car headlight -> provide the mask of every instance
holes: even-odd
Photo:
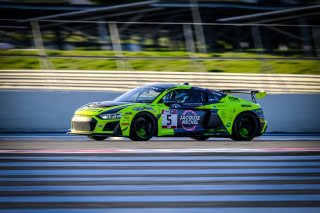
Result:
[[[116,120],[121,118],[122,116],[122,114],[116,113],[114,114],[101,114],[98,116],[102,119],[107,120]]]

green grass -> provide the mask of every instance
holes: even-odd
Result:
[[[284,57],[279,55],[271,55],[267,54],[259,55],[252,53],[226,52],[224,53],[214,53],[204,54],[202,53],[192,54],[196,58],[216,57],[220,60],[185,60],[187,59],[171,60],[141,59],[135,60],[126,60],[122,69],[129,69],[145,71],[179,71],[184,72],[188,71],[201,72],[217,72],[240,73],[264,73],[299,74],[320,74],[320,60],[313,60],[257,60],[253,59],[247,60],[224,60],[224,58],[273,58],[279,58]],[[97,70],[117,70],[117,61],[112,59],[72,58],[50,58],[49,61],[53,64],[56,69]],[[0,69],[40,69],[39,59],[35,58],[13,57],[3,57],[0,57]],[[51,56],[114,56],[113,51],[92,51],[76,50],[68,51],[48,50],[47,54]],[[123,52],[123,56],[140,57],[189,57],[188,53],[184,52],[155,52],[150,51],[146,52]],[[31,50],[1,50],[0,55],[36,55],[38,52]],[[296,54],[286,57],[294,59],[301,56]]]
[[[20,59],[14,58],[4,58],[0,57],[0,69],[40,69],[40,67],[39,60],[36,58],[18,58]]]

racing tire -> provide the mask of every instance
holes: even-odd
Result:
[[[88,138],[89,138],[96,141],[102,141],[108,138],[109,137],[103,136],[88,136]]]
[[[129,138],[134,141],[146,141],[150,140],[155,133],[156,129],[156,121],[154,117],[151,114],[143,112],[136,115],[131,124]]]
[[[236,141],[250,141],[256,136],[259,129],[259,122],[257,118],[253,113],[247,112],[243,112],[238,115],[235,120],[233,126],[232,134],[231,138]]]
[[[193,136],[195,137],[190,137],[193,139],[199,141],[204,141],[210,138],[211,137],[205,136]]]

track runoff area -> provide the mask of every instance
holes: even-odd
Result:
[[[84,137],[59,134],[1,134],[0,142],[0,212],[45,212],[122,212],[152,212],[156,213],[171,212],[266,212],[320,212],[320,135],[303,135],[287,136],[266,135],[249,142],[235,142],[230,140],[215,138],[205,142],[196,141],[186,138],[155,138],[148,142],[134,142],[120,138],[112,138],[103,142],[92,141]]]

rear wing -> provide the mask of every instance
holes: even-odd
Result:
[[[246,90],[237,89],[233,90],[220,90],[220,92],[227,93],[231,93],[246,94],[250,94],[252,99],[253,104],[254,103],[257,103],[256,98],[261,99],[265,97],[266,96],[266,92],[262,90]]]

